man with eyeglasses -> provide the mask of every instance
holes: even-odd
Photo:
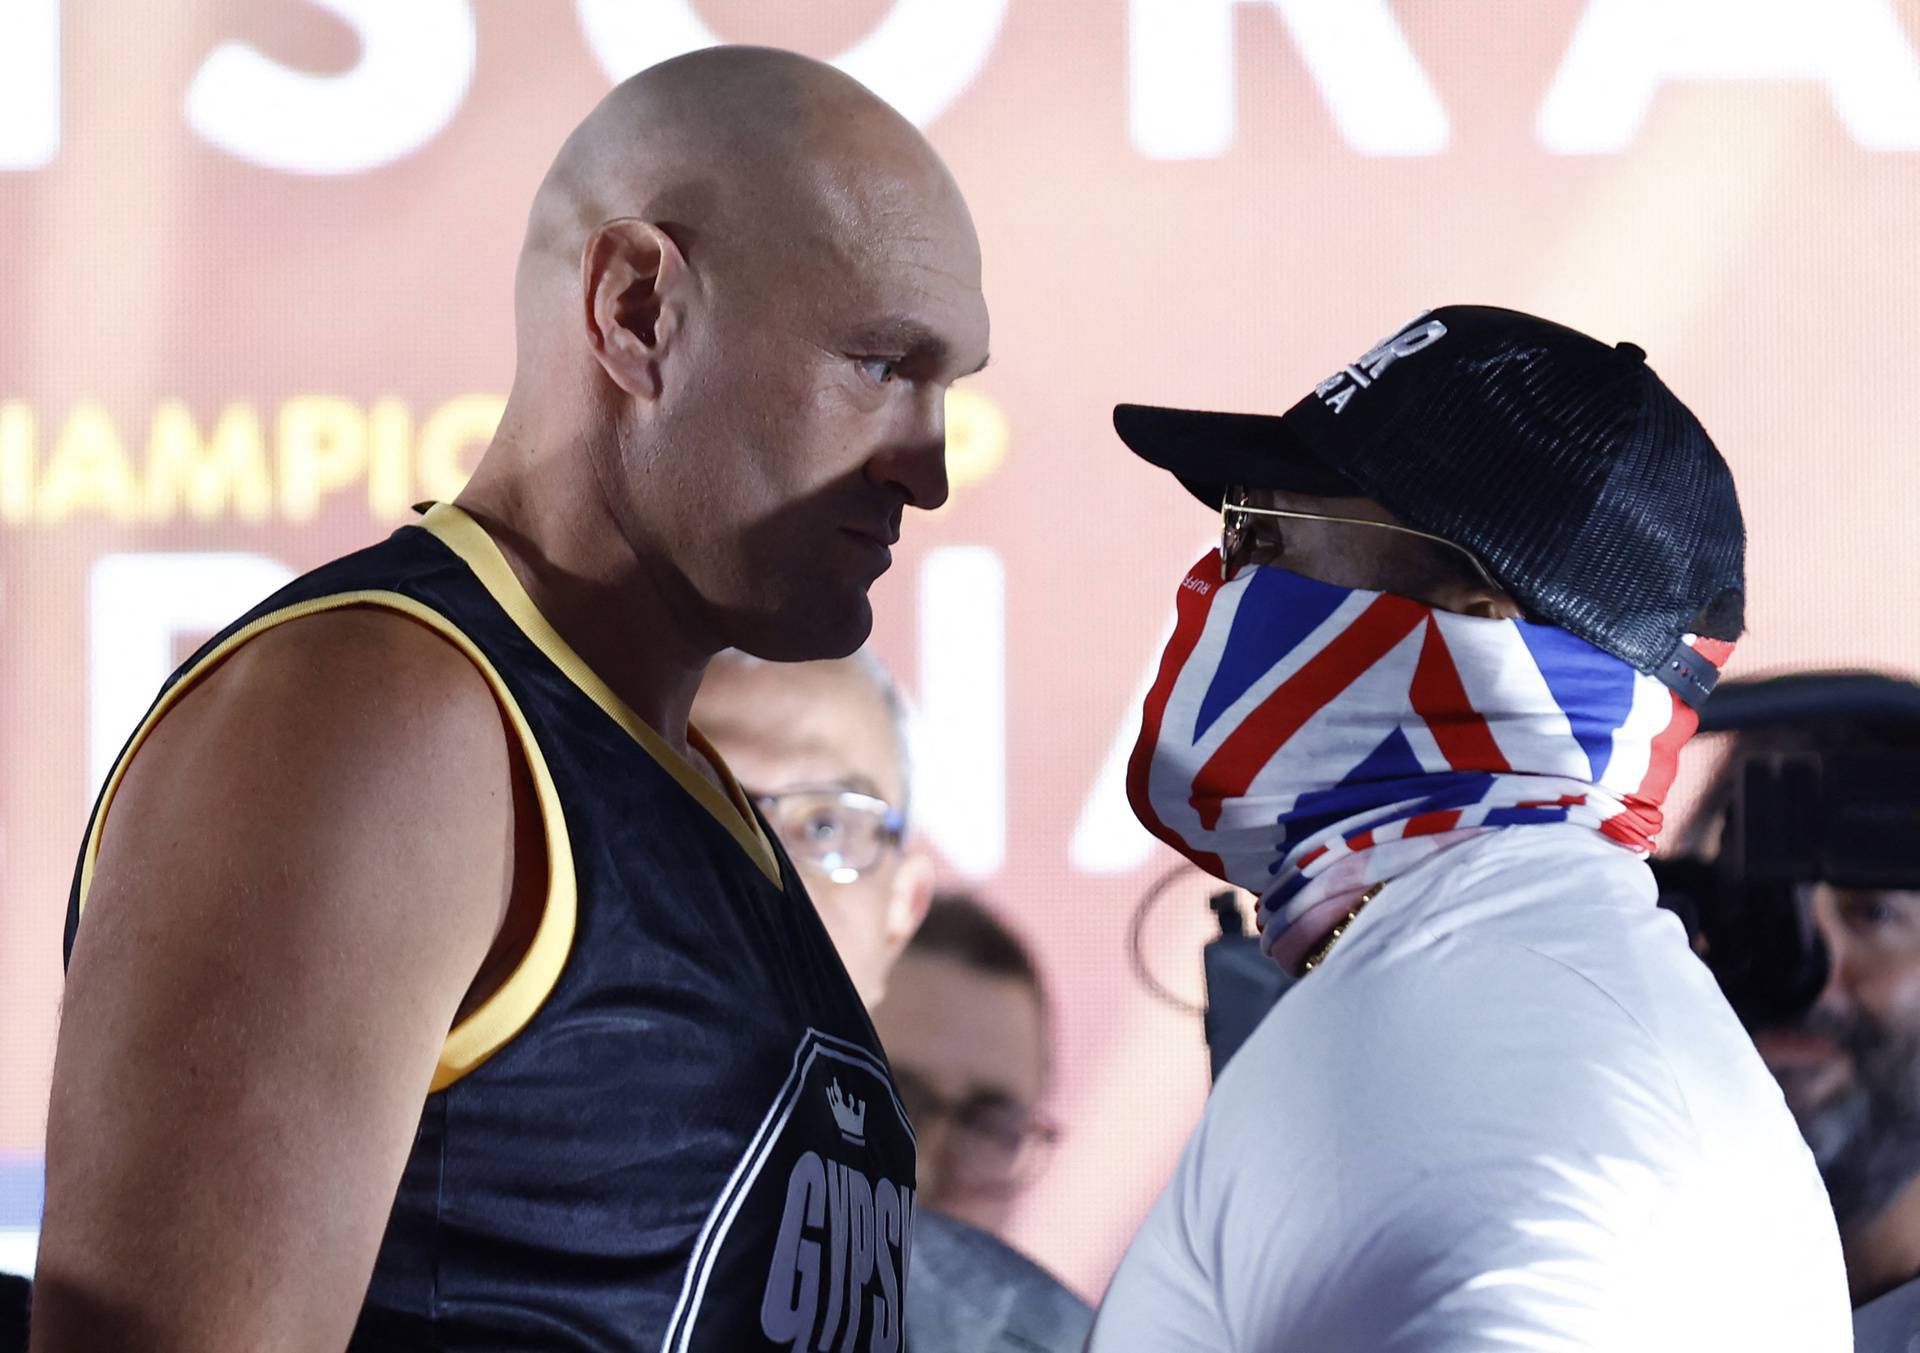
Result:
[[[1017,1169],[1032,1127],[1045,1126],[1032,1109],[1040,1093],[1021,1067],[1044,1051],[1000,1040],[1010,1064],[999,1074],[1031,1089],[1030,1096],[943,1095],[956,1076],[972,1083],[942,1047],[931,1049],[939,1062],[905,1066],[891,1051],[898,1036],[911,1053],[930,1051],[917,1033],[925,995],[938,995],[945,970],[901,953],[928,917],[935,870],[908,835],[911,763],[905,705],[884,666],[865,649],[844,660],[772,664],[732,651],[713,660],[693,709],[693,720],[735,773],[787,852],[851,978],[880,1025],[898,1094],[919,1139],[918,1199],[905,1298],[914,1353],[1069,1353],[1083,1347],[1091,1310],[1043,1269],[969,1221],[991,1220],[968,1206],[981,1202],[987,1174]],[[1021,1008],[991,1001],[961,1015],[990,1044],[1009,1010],[1017,1021]],[[937,948],[953,926],[954,900],[935,903],[930,938]],[[893,975],[929,989],[907,993]],[[993,1141],[976,1151],[982,1131]]]
[[[1320,1353],[1533,1349],[1827,1352],[1851,1347],[1846,1283],[1835,1226],[1812,1160],[1763,1065],[1674,917],[1659,910],[1647,865],[1675,759],[1742,628],[1744,529],[1730,473],[1698,422],[1627,343],[1615,347],[1508,309],[1450,307],[1423,315],[1332,375],[1282,417],[1119,407],[1120,437],[1223,515],[1222,544],[1189,571],[1128,774],[1131,803],[1148,829],[1214,874],[1258,894],[1263,946],[1297,981],[1224,1070],[1181,1163],[1114,1277],[1089,1346],[1094,1352],[1307,1349]]]
[[[693,722],[713,742],[788,852],[862,1001],[870,1011],[884,994],[889,971],[926,914],[934,886],[934,866],[926,855],[905,842],[911,772],[903,701],[885,668],[865,649],[844,660],[771,664],[730,649],[714,658],[694,706]]]
[[[1050,1008],[1041,974],[1025,942],[983,902],[967,892],[940,892],[896,967],[894,983],[873,1014],[895,1079],[917,1133],[919,1196],[925,1206],[1002,1235],[1015,1203],[1035,1177],[1059,1137],[1059,1126],[1042,1110],[1052,1073]]]

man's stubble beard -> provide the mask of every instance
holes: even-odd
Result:
[[[1802,1026],[1806,1031],[1834,1039],[1852,1059],[1855,1075],[1845,1091],[1797,1118],[1824,1181],[1842,1230],[1865,1224],[1885,1208],[1920,1172],[1920,1037],[1888,1033],[1862,1016],[1833,1016],[1814,1011]]]

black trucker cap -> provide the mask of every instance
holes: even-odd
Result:
[[[1573,633],[1665,681],[1696,707],[1711,689],[1716,670],[1681,640],[1704,611],[1714,619],[1714,638],[1738,638],[1744,591],[1744,525],[1730,472],[1702,426],[1645,362],[1645,351],[1628,342],[1611,347],[1567,327],[1513,310],[1454,305],[1425,313],[1322,382],[1282,416],[1203,412],[1121,404],[1113,411],[1117,434],[1139,456],[1174,473],[1192,493],[1217,510],[1229,485],[1373,498],[1405,523],[1467,547],[1530,614]]]

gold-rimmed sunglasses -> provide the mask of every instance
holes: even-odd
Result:
[[[1496,592],[1504,591],[1481,561],[1470,550],[1444,537],[1396,523],[1258,506],[1247,503],[1245,488],[1229,488],[1223,498],[1221,509],[1222,530],[1219,549],[1223,581],[1232,581],[1245,563],[1254,539],[1250,518],[1264,518],[1345,523],[1387,530],[1437,543],[1465,559],[1479,579]]]

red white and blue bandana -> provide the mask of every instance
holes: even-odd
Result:
[[[1558,627],[1452,614],[1400,596],[1334,586],[1273,567],[1254,567],[1223,583],[1217,554],[1208,554],[1180,585],[1176,626],[1147,701],[1127,780],[1131,805],[1147,829],[1210,873],[1259,895],[1263,947],[1294,970],[1364,892],[1466,835],[1497,828],[1556,822],[1585,825],[1639,855],[1651,851],[1680,748],[1697,728],[1697,715],[1661,682]],[[1716,667],[1724,665],[1732,644],[1695,638],[1690,644]]]

